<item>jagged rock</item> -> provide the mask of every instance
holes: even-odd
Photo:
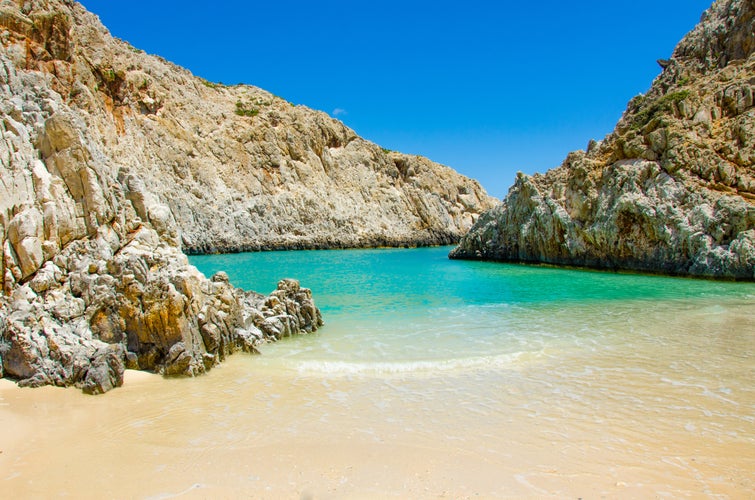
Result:
[[[143,226],[133,233],[124,235],[122,246],[113,252],[106,232],[101,228],[95,237],[70,244],[56,258],[57,264],[48,261],[29,283],[15,288],[11,296],[0,301],[0,358],[5,376],[14,378],[22,385],[76,385],[92,395],[121,386],[125,366],[172,375],[197,375],[206,371],[236,350],[255,352],[257,344],[289,335],[312,332],[322,325],[321,314],[315,306],[310,292],[294,280],[283,280],[270,297],[243,291],[232,286],[223,272],[209,280],[188,263],[186,256],[159,236],[155,230]]]
[[[318,248],[455,243],[481,213],[495,203],[477,183],[426,159],[385,150],[361,138],[337,120],[302,106],[296,106],[256,87],[215,85],[193,76],[186,71],[112,38],[98,20],[76,3],[59,0],[33,0],[23,9],[6,5],[0,28],[5,30],[2,53],[9,109],[14,129],[28,135],[53,178],[47,199],[53,202],[44,224],[55,214],[62,244],[91,233],[117,211],[110,189],[122,190],[141,221],[151,223],[161,234],[171,227],[170,237],[180,239],[186,252],[207,252],[291,248]],[[38,244],[28,241],[36,253],[25,266],[24,274],[38,264]],[[58,201],[62,190],[71,192],[65,203]],[[31,117],[35,126],[28,130]]]
[[[426,159],[385,151],[324,114],[289,103],[256,87],[215,85],[192,76],[189,72],[111,37],[96,17],[71,0],[31,0],[23,2],[0,2],[0,252],[3,289],[0,299],[0,375],[13,378],[23,385],[76,385],[89,393],[101,393],[121,385],[125,366],[174,375],[196,375],[207,370],[238,349],[254,352],[258,343],[316,330],[323,322],[308,290],[284,279],[270,297],[234,288],[223,273],[209,280],[190,265],[181,248],[192,252],[282,248],[305,248],[448,243],[455,241],[492,202],[477,183]]]
[[[96,351],[87,370],[82,385],[81,383],[82,391],[88,394],[100,394],[122,385],[125,366],[123,349],[121,345],[108,345],[105,347],[101,348]]]
[[[755,44],[755,4],[747,0],[719,0],[705,13],[700,24],[681,41],[646,95],[633,98],[613,133],[599,143],[592,143],[586,152],[571,152],[560,167],[532,177],[520,174],[502,204],[482,215],[450,257],[546,263],[748,280],[755,280]]]

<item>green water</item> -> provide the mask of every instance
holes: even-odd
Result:
[[[690,331],[689,318],[696,318],[697,328],[712,335],[734,334],[745,346],[752,347],[755,325],[742,323],[729,333],[731,312],[755,304],[755,285],[641,275],[596,272],[480,262],[448,260],[449,247],[435,248],[278,252],[201,256],[192,257],[190,261],[208,276],[221,269],[228,273],[233,284],[265,293],[272,291],[280,277],[294,277],[311,290],[327,324],[320,333],[312,337],[263,348],[265,363],[281,368],[328,373],[420,373],[424,371],[506,368],[523,359],[529,360],[559,352],[610,346],[662,331],[661,345],[672,345],[677,335]],[[695,337],[703,350],[709,337]]]
[[[524,304],[566,302],[674,299],[720,297],[755,299],[755,285],[628,274],[620,274],[483,262],[448,260],[447,255],[452,247],[431,248],[271,252],[192,256],[190,261],[208,276],[220,270],[226,271],[235,285],[263,292],[272,291],[281,277],[295,277],[314,292],[323,311],[344,313],[359,307],[362,313],[388,313],[395,310],[424,309],[441,306],[505,304]]]

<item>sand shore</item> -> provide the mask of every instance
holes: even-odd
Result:
[[[689,432],[670,432],[637,426],[628,427],[609,412],[599,425],[563,399],[526,403],[530,393],[493,386],[486,396],[506,394],[508,409],[468,399],[452,403],[437,395],[450,383],[491,383],[487,380],[456,379],[412,382],[289,377],[254,371],[255,358],[238,354],[206,376],[190,379],[168,379],[129,370],[124,387],[101,396],[86,396],[73,389],[52,388],[24,389],[0,379],[0,489],[15,498],[69,496],[80,498],[380,498],[623,497],[720,495],[730,498],[745,498],[755,485],[750,472],[755,464],[755,454],[743,439],[721,443],[688,439]],[[650,407],[645,415],[649,423],[657,418]]]

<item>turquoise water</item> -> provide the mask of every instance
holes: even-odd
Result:
[[[755,285],[628,274],[620,274],[484,262],[450,260],[446,257],[452,247],[433,248],[270,252],[191,256],[191,263],[208,276],[220,270],[226,271],[235,285],[265,293],[273,290],[281,277],[295,277],[314,292],[322,311],[342,313],[359,307],[361,314],[460,305],[523,304],[567,302],[703,298],[710,297],[755,298]]]
[[[225,269],[234,285],[264,293],[272,291],[281,277],[295,277],[312,290],[317,304],[321,308],[326,324],[320,333],[312,337],[263,348],[265,363],[299,371],[387,374],[444,370],[491,369],[510,366],[520,360],[546,356],[551,352],[611,345],[653,333],[660,325],[666,335],[688,331],[690,318],[702,319],[720,327],[726,324],[730,306],[738,310],[755,304],[755,285],[629,274],[620,274],[494,263],[448,260],[449,247],[437,248],[272,252],[191,257],[191,262],[207,275]],[[745,345],[752,346],[753,325],[744,324],[735,331]],[[684,322],[674,320],[684,315]]]

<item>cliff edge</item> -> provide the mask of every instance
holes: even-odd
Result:
[[[520,173],[502,204],[485,213],[449,256],[456,258],[542,263],[717,278],[755,280],[755,7],[751,0],[719,0],[704,13],[698,26],[681,40],[670,59],[657,61],[663,69],[648,92],[633,99],[613,132],[600,142],[591,141],[586,151],[571,152],[560,167],[531,177]]]

